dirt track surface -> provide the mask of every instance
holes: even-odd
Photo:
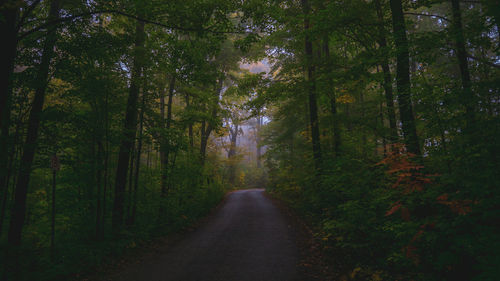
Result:
[[[294,240],[294,231],[280,211],[264,194],[264,190],[258,189],[237,191],[229,194],[225,202],[208,221],[175,245],[159,255],[153,260],[148,260],[122,271],[106,280],[140,281],[272,281],[290,281],[301,280],[297,266],[299,262],[299,252]]]

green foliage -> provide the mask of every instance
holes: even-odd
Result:
[[[240,28],[229,14],[239,7],[232,1],[193,1],[161,3],[154,1],[125,1],[95,1],[76,3],[63,1],[62,13],[66,18],[61,21],[44,24],[51,1],[28,1],[21,14],[19,33],[19,50],[16,56],[16,70],[10,87],[13,93],[12,124],[7,129],[9,140],[7,163],[10,178],[5,187],[1,182],[0,201],[6,205],[2,218],[3,226],[0,236],[0,248],[10,250],[7,235],[12,206],[19,201],[14,194],[34,89],[41,81],[35,81],[46,35],[56,33],[58,37],[48,79],[48,85],[27,196],[26,217],[23,227],[21,249],[16,253],[0,256],[0,276],[15,280],[64,280],[78,272],[88,271],[152,240],[185,229],[205,215],[220,202],[227,189],[217,149],[209,135],[221,130],[223,87],[229,72],[238,67],[239,54],[228,35]],[[112,210],[115,203],[115,184],[118,155],[124,135],[123,125],[131,80],[136,62],[143,66],[135,85],[139,91],[138,103],[134,105],[138,120],[127,172],[123,214],[126,227],[116,233],[112,232]],[[54,154],[58,154],[62,169],[56,174],[55,205],[55,231],[53,256],[51,246],[52,196],[52,172],[49,162]],[[166,103],[160,109],[160,99],[169,91],[171,77],[175,77],[170,114],[165,117]],[[135,47],[137,20],[145,21],[146,42],[143,47]],[[202,164],[200,140],[205,133],[208,141],[207,158]],[[26,37],[22,33],[32,30]],[[167,155],[163,161],[160,154]]]
[[[259,97],[268,109],[270,121],[264,129],[264,141],[267,146],[266,161],[269,177],[268,190],[288,202],[314,226],[316,237],[322,243],[328,266],[340,280],[496,280],[498,273],[499,245],[495,238],[500,232],[497,221],[500,216],[498,209],[499,162],[497,157],[499,148],[498,89],[498,64],[492,66],[498,44],[498,33],[491,23],[494,18],[490,1],[461,6],[463,26],[473,93],[472,101],[464,100],[464,88],[456,51],[457,46],[449,3],[441,1],[404,1],[410,50],[411,89],[418,136],[421,140],[422,156],[409,155],[406,150],[390,143],[383,73],[380,69],[385,56],[390,71],[396,69],[394,49],[392,39],[389,1],[308,1],[312,8],[310,16],[311,27],[307,34],[314,38],[316,87],[323,164],[318,172],[313,169],[310,130],[307,119],[308,101],[304,86],[304,30],[301,22],[296,19],[301,8],[298,2],[283,1],[283,11],[273,17],[281,26],[265,39],[276,72]],[[475,108],[473,127],[467,112],[471,106]],[[324,44],[325,37],[329,45],[329,59],[325,59]],[[335,133],[340,135],[340,149],[335,151]],[[380,49],[381,35],[387,40],[387,46]],[[389,76],[389,87],[393,89],[394,79]],[[332,97],[336,103],[336,112],[332,112]],[[380,15],[376,9],[376,2],[380,3]]]
[[[62,1],[63,22],[44,25],[51,1],[25,1],[19,21],[16,67],[7,88],[12,89],[11,124],[1,129],[1,140],[8,144],[2,166],[8,167],[9,179],[0,187],[4,226],[10,221],[16,183],[34,92],[39,83],[37,72],[46,36],[58,32],[54,57],[51,62],[47,90],[28,193],[21,248],[18,253],[20,280],[58,280],[92,268],[154,239],[187,227],[215,207],[227,189],[263,187],[291,204],[315,227],[315,234],[339,280],[498,280],[499,253],[500,154],[498,4],[493,0],[467,1],[461,4],[462,28],[457,28],[448,1],[403,1],[408,36],[411,79],[411,101],[422,155],[411,155],[398,142],[402,140],[399,118],[391,126],[390,119],[402,104],[391,105],[399,95],[393,88],[402,79],[393,73],[397,68],[391,20],[390,0],[308,1],[270,0],[233,1],[229,0],[159,1],[114,1]],[[123,124],[135,61],[141,63],[140,77],[134,85],[140,89],[139,104],[132,104],[139,120],[128,163],[124,214],[126,227],[117,233],[111,232],[115,177],[120,147],[124,137]],[[55,256],[51,256],[51,219],[52,173],[49,160],[57,153],[62,167],[56,176]],[[251,74],[240,69],[240,63],[260,60],[271,68],[270,73]],[[314,125],[319,125],[321,158],[313,164],[312,133]],[[135,47],[137,16],[145,23],[145,46]],[[7,277],[15,276],[7,254],[0,261]],[[316,98],[318,124],[311,125],[311,101]],[[245,133],[252,149],[237,147],[237,139]],[[0,234],[1,249],[9,248],[5,226]],[[306,55],[305,38],[311,41],[313,52]],[[459,56],[460,43],[465,49],[465,59]],[[471,82],[465,80],[464,61]],[[465,43],[457,39],[462,31]],[[305,4],[312,8],[304,15]]]
[[[214,180],[207,184],[206,177],[200,174],[193,176],[192,169],[199,169],[196,164],[187,159],[178,163],[175,170],[170,173],[173,182],[177,182],[165,200],[158,200],[160,192],[158,169],[143,167],[141,173],[145,176],[140,179],[140,190],[136,223],[125,230],[120,239],[116,239],[108,232],[103,240],[96,240],[94,236],[94,216],[88,210],[95,207],[95,198],[89,195],[89,186],[83,180],[86,174],[75,175],[71,162],[65,161],[57,177],[58,183],[56,194],[58,200],[56,206],[56,259],[51,261],[49,253],[50,239],[50,198],[51,174],[48,168],[34,170],[32,190],[28,199],[30,208],[28,222],[23,234],[24,244],[22,251],[23,258],[21,266],[24,270],[23,280],[62,280],[79,272],[84,273],[98,266],[119,258],[124,253],[160,237],[179,231],[191,225],[206,214],[220,202],[226,190],[220,181]],[[158,207],[161,203],[168,210],[161,219],[157,220]],[[109,195],[107,201],[108,207],[113,205]],[[109,208],[105,219],[110,222]]]

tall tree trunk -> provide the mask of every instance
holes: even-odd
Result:
[[[212,131],[213,130],[213,126],[211,122],[210,123],[209,121],[207,126],[205,121],[202,122],[201,140],[200,145],[200,150],[201,164],[203,167],[206,159],[206,150],[208,143],[209,138]],[[212,109],[212,113],[211,115],[214,119],[216,116],[217,111],[215,107]]]
[[[406,32],[405,22],[401,0],[390,0],[393,30],[395,42],[397,65],[396,73],[399,108],[403,134],[408,151],[419,156],[421,153],[418,138],[416,131],[415,121],[413,113],[411,97],[411,90],[409,66],[409,50]]]
[[[384,25],[384,20],[383,13],[381,5],[380,0],[375,0],[376,11],[377,9],[379,35],[378,39],[379,47],[382,52],[382,56],[380,64],[383,71],[383,87],[385,92],[385,96],[387,112],[387,117],[389,122],[389,126],[390,130],[389,139],[392,144],[396,143],[398,139],[394,101],[392,83],[392,79],[389,64],[388,45],[387,47],[386,31]]]
[[[239,128],[239,124],[234,124],[234,129],[230,127],[229,129],[230,131],[230,147],[228,153],[229,167],[230,165],[229,176],[229,182],[234,185],[236,176],[235,173],[236,173],[236,169],[234,161],[234,157],[236,156],[236,151],[237,137]]]
[[[340,156],[340,148],[341,140],[340,131],[337,113],[336,97],[335,95],[334,86],[332,82],[331,75],[332,71],[330,61],[329,38],[327,34],[323,39],[323,51],[325,58],[326,63],[325,70],[328,76],[327,81],[327,90],[331,91],[330,96],[330,110],[332,117],[332,121],[333,130],[332,128],[334,147],[334,152],[335,156]]]
[[[3,225],[5,217],[7,202],[8,202],[7,198],[9,194],[9,189],[8,180],[6,179],[10,178],[11,169],[9,168],[8,168],[6,173],[6,177],[5,184],[2,190],[1,189],[0,208],[0,235],[2,235],[3,231]]]
[[[143,129],[143,125],[145,106],[145,98],[146,94],[144,91],[141,104],[141,110],[139,118],[139,134],[138,139],[136,159],[135,170],[134,185],[133,192],[132,196],[133,196],[131,212],[129,222],[130,225],[134,225],[135,221],[137,209],[138,195],[139,176],[140,168],[140,164],[142,148]]]
[[[214,128],[212,123],[213,121],[208,122],[204,121],[202,123],[201,129],[200,152],[201,165],[204,166],[205,161],[206,157],[206,149],[208,144],[208,140],[213,129]],[[220,77],[218,83],[217,90],[218,96],[217,100],[212,106],[211,117],[214,121],[217,116],[217,108],[219,104],[219,99],[223,87],[224,77]]]
[[[147,146],[146,163],[147,170],[150,170],[151,168],[151,161],[150,163],[151,157],[151,145],[148,141]]]
[[[8,243],[17,248],[21,243],[21,235],[26,213],[26,202],[31,171],[32,164],[35,153],[40,122],[48,81],[50,62],[54,53],[54,48],[58,34],[54,30],[46,36],[44,44],[41,61],[37,71],[36,80],[38,84],[36,85],[35,94],[28,122],[27,134],[21,159],[18,176],[18,180],[15,191],[15,198],[10,223],[10,227],[8,235]],[[60,7],[59,0],[52,0],[50,6],[48,21],[54,21],[58,19]]]
[[[382,135],[383,157],[384,158],[388,157],[387,156],[387,150],[386,135],[384,132]],[[384,127],[384,119],[383,108],[383,104],[381,101],[380,106],[380,110],[379,114],[381,127]]]
[[[235,124],[234,130],[233,128],[229,128],[230,132],[230,147],[228,153],[228,158],[230,158],[236,155],[236,145],[239,126],[238,124]]]
[[[167,140],[163,134],[159,137],[161,138],[160,142],[162,146],[160,153],[161,180],[161,197],[166,198],[169,188],[169,179],[168,175],[169,171],[169,150],[168,138]],[[169,129],[171,125],[172,111],[172,107],[173,95],[175,84],[175,77],[173,73],[170,79],[168,95],[167,108],[167,116],[165,120],[165,110],[164,112],[165,102],[162,94],[161,107],[161,113],[162,119],[161,124],[162,128]],[[159,208],[158,219],[160,221],[165,214],[165,209],[162,201]]]
[[[204,119],[201,123],[200,130],[200,156],[202,167],[204,164],[206,152],[206,149],[208,137],[206,133],[207,129],[206,121]]]
[[[11,118],[12,92],[12,77],[17,50],[18,41],[17,34],[18,32],[17,23],[19,15],[21,2],[10,0],[0,0],[0,34],[2,34],[3,43],[2,52],[0,52],[0,194],[2,203],[0,218],[0,236],[2,232],[6,205],[8,192],[9,181],[11,174],[11,170],[9,167],[9,147],[12,147],[13,142],[10,142],[9,133]]]
[[[166,192],[167,186],[167,168],[165,164],[167,161],[165,156],[166,154],[166,143],[162,136],[160,134],[160,160],[161,178],[161,183],[160,181],[161,189],[161,194],[163,197]],[[165,92],[163,87],[162,87],[160,95],[160,114],[161,120],[160,124],[161,128],[165,128]],[[160,209],[160,216],[161,214],[162,213]],[[161,205],[160,208],[161,210]]]
[[[189,145],[190,151],[194,146],[193,127],[193,125],[191,121],[189,121],[188,128]],[[185,97],[186,109],[187,111],[190,110],[190,99],[188,94],[186,92]]]
[[[0,199],[2,202],[2,208],[0,212],[0,236],[3,228],[4,208],[6,200],[7,193],[9,180],[11,172],[9,168],[9,156],[8,158],[9,150],[9,146],[13,152],[14,151],[13,142],[9,142],[10,116],[10,105],[8,111],[8,114],[4,112],[6,116],[3,119],[3,125],[1,126],[0,139]],[[10,97],[8,102],[6,103],[10,103]]]
[[[2,34],[2,52],[0,52],[0,128],[4,127],[4,121],[6,117],[10,116],[10,103],[12,91],[11,90],[11,82],[18,41],[17,38],[17,22],[19,14],[19,2],[14,0],[0,0],[0,34]]]
[[[175,152],[174,150],[174,154],[170,162],[170,171],[173,171],[174,168],[176,163],[176,160],[178,153],[177,149]],[[171,190],[173,185],[173,181],[171,179],[173,178],[169,178],[168,185],[168,190]]]
[[[453,34],[455,38],[456,49],[456,53],[460,70],[461,79],[462,85],[462,91],[463,91],[461,100],[465,105],[467,128],[472,128],[474,123],[474,110],[475,106],[473,93],[471,87],[471,81],[469,69],[467,59],[467,54],[465,44],[465,39],[463,31],[462,21],[461,16],[460,4],[459,0],[451,0],[452,8],[452,28]]]
[[[164,198],[167,194],[168,190],[168,176],[169,170],[168,172],[169,155],[170,149],[168,144],[168,140],[162,139],[161,141],[165,146],[163,150],[164,154],[162,161],[162,178],[164,177],[165,181],[162,185],[161,194]],[[176,76],[172,75],[169,85],[168,99],[167,104],[167,112],[166,123],[165,127],[167,131],[171,128],[172,114],[172,110],[173,96],[175,84],[175,77]],[[164,136],[161,137],[164,138]]]
[[[100,231],[99,236],[100,240],[104,237],[105,229],[106,216],[107,204],[107,195],[109,175],[108,176],[109,168],[109,157],[110,153],[109,144],[109,96],[107,92],[105,94],[104,124],[105,128],[104,132],[105,136],[104,155],[104,161],[103,182],[102,205],[102,214]]]
[[[134,168],[135,164],[136,140],[136,132],[134,135],[134,141],[132,147],[132,149],[130,155],[130,159],[128,177],[129,177],[127,182],[128,188],[126,191],[125,202],[126,200],[125,207],[126,208],[125,215],[125,222],[128,226],[129,213],[130,215],[132,204],[133,186]]]
[[[3,220],[5,212],[4,210],[7,199],[8,181],[8,162],[9,134],[11,111],[12,85],[11,80],[11,76],[13,72],[17,46],[17,33],[16,24],[19,13],[19,8],[13,0],[0,0],[0,34],[2,34],[3,44],[3,50],[0,54],[0,143],[0,192],[2,204],[2,209],[0,219],[0,235],[2,232]]]
[[[56,213],[56,175],[57,171],[56,167],[52,167],[52,175],[51,206],[51,229],[50,244],[51,256],[51,260],[54,261],[55,257],[55,235]],[[55,163],[52,164],[59,166],[57,156],[54,152],[53,158]]]
[[[262,123],[261,111],[259,110],[257,117],[257,121],[256,140],[256,156],[257,168],[261,168],[261,147],[260,142],[261,142],[260,138],[260,134]]]
[[[367,143],[367,139],[366,130],[364,126],[361,126],[361,128],[357,129],[361,131],[362,149],[362,155],[366,157]],[[359,94],[359,104],[361,120],[365,120],[365,106],[364,95],[362,91]]]
[[[115,188],[115,196],[113,206],[112,227],[114,233],[118,233],[121,229],[123,225],[124,212],[125,190],[130,156],[134,142],[134,138],[137,127],[137,106],[139,91],[139,80],[141,76],[143,61],[142,63],[143,49],[145,41],[144,21],[136,21],[135,42],[135,46],[132,72],[125,118],[124,125],[123,135],[120,146],[116,173]]]
[[[96,175],[97,195],[97,199],[96,218],[96,222],[95,231],[96,239],[100,240],[102,231],[101,232],[102,222],[102,200],[103,202],[102,195],[102,181],[103,159],[103,145],[101,140],[99,140],[97,144],[98,148],[97,149],[97,168]]]
[[[320,138],[316,96],[315,73],[315,68],[313,62],[313,47],[309,32],[310,26],[310,22],[309,18],[310,12],[310,5],[308,0],[301,0],[304,17],[305,45],[306,79],[309,104],[309,115],[311,130],[311,136],[314,162],[316,170],[320,169],[321,155]]]
[[[172,116],[173,96],[175,84],[175,77],[173,74],[170,81],[169,89],[169,93],[167,107],[167,114],[166,127],[167,131],[170,131],[172,122]],[[170,147],[168,144],[165,156],[166,161],[165,166],[167,169],[166,174],[167,172],[167,193],[168,193],[170,185],[171,180],[169,176],[170,170],[169,171],[170,153]]]
[[[5,217],[9,193],[9,187],[10,179],[13,173],[13,165],[16,158],[16,146],[12,145],[11,149],[8,156],[8,163],[6,169],[5,178],[3,181],[4,186],[2,192],[1,202],[0,209],[0,237],[3,232],[3,225]],[[12,142],[14,144],[18,143],[20,133],[20,129],[22,121],[20,117],[16,124],[15,130]]]
[[[169,91],[167,107],[167,113],[166,128],[169,129],[171,128],[172,118],[172,111],[173,99],[173,95],[175,88],[175,76],[172,76],[170,82],[169,87]]]
[[[10,113],[5,119],[0,137],[0,197],[1,204],[0,211],[0,236],[3,230],[3,225],[5,214],[5,208],[7,200],[8,192],[9,180],[11,175],[12,157],[9,157],[9,146],[11,150],[10,156],[14,153],[15,149],[14,145],[10,145],[11,143],[14,144],[14,142],[9,142]],[[16,136],[18,130],[16,127]]]

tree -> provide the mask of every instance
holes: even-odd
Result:
[[[5,43],[4,45],[5,51],[0,54],[0,141],[0,190],[2,201],[6,203],[6,198],[8,186],[8,161],[9,133],[11,114],[12,76],[14,65],[14,60],[16,56],[17,42],[17,24],[19,13],[19,8],[14,1],[1,0],[0,5],[1,18],[0,21],[0,31],[4,36]],[[0,217],[0,233],[2,232],[4,216]]]
[[[33,159],[35,154],[42,110],[44,103],[49,76],[49,69],[51,60],[54,54],[54,48],[57,38],[57,33],[54,31],[47,35],[45,39],[41,61],[37,71],[37,85],[28,123],[27,135],[25,141],[19,171],[18,180],[15,191],[15,199],[12,212],[8,237],[9,243],[15,247],[19,246],[21,242],[21,235],[26,213],[26,199],[28,191],[28,187]],[[59,18],[60,5],[59,0],[51,0],[48,21],[53,21]]]
[[[409,50],[406,32],[406,27],[402,4],[401,0],[390,0],[392,16],[392,20],[394,39],[396,50],[397,70],[396,68],[397,94],[400,114],[400,118],[402,123],[402,129],[406,144],[409,152],[419,155],[421,154],[420,147],[416,130],[415,120],[412,107],[411,93],[409,55]]]
[[[475,109],[473,93],[471,87],[471,81],[469,69],[467,59],[467,52],[465,46],[465,40],[463,32],[461,15],[460,6],[460,2],[457,0],[451,0],[453,22],[452,23],[452,30],[455,40],[456,50],[455,50],[460,70],[460,74],[462,85],[462,90],[463,94],[461,95],[464,101],[466,114],[467,126],[470,129],[474,124],[474,113]]]
[[[17,38],[17,23],[19,15],[19,7],[15,0],[2,0],[0,3],[0,10],[2,17],[0,24],[0,30],[4,37],[4,51],[0,56],[0,66],[1,64],[0,73],[0,128],[4,128],[8,121],[10,114],[10,110],[11,82],[14,65],[14,60],[16,56],[16,50],[18,41]]]
[[[390,130],[390,141],[393,145],[396,141],[397,143],[398,137],[396,123],[396,117],[394,108],[394,104],[392,84],[392,78],[390,70],[388,52],[388,48],[386,36],[386,32],[384,24],[384,18],[383,11],[381,5],[380,0],[374,1],[376,9],[378,21],[378,32],[379,30],[378,41],[379,47],[382,53],[381,66],[383,73],[383,86],[385,93],[386,104]]]
[[[315,67],[313,64],[313,46],[311,36],[309,32],[310,26],[310,20],[309,18],[311,9],[308,0],[302,0],[301,3],[304,16],[304,26],[305,38],[304,42],[305,46],[305,58],[306,80],[306,87],[308,95],[309,111],[309,118],[311,130],[311,136],[314,161],[316,170],[319,170],[321,165],[321,150],[319,134],[319,125],[317,107],[315,77]]]
[[[133,64],[126,111],[125,115],[123,131],[123,137],[121,141],[116,172],[115,187],[113,209],[113,229],[116,234],[121,230],[123,223],[125,198],[125,188],[130,157],[135,140],[135,134],[137,127],[137,121],[139,86],[142,69],[143,60],[145,55],[143,49],[146,37],[144,29],[144,21],[136,21],[135,38],[133,60]],[[143,15],[142,9],[145,7],[137,6],[138,14]]]

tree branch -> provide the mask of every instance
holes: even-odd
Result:
[[[22,16],[18,22],[17,28],[18,32],[19,30],[23,24],[23,23],[26,19],[33,11],[38,5],[41,1],[42,0],[35,0],[31,5],[27,7]]]
[[[467,57],[479,62],[495,68],[500,68],[500,65],[494,63],[485,59],[482,59],[471,55],[468,52]]]
[[[62,23],[71,21],[80,18],[100,14],[115,14],[120,15],[139,21],[150,24],[174,30],[188,31],[197,32],[207,32],[217,34],[252,34],[252,32],[230,31],[222,31],[212,30],[209,28],[195,29],[197,28],[186,28],[174,25],[170,25],[139,17],[135,15],[130,14],[117,10],[110,9],[106,10],[92,11],[70,16],[67,17],[63,17],[53,21],[49,21],[39,26],[27,31],[23,33],[18,36],[18,41],[28,36],[49,26]]]
[[[435,17],[441,19],[445,21],[449,22],[451,21],[447,18],[439,15],[431,14],[414,13],[410,12],[406,12],[403,14],[408,15],[422,16],[431,17]]]

